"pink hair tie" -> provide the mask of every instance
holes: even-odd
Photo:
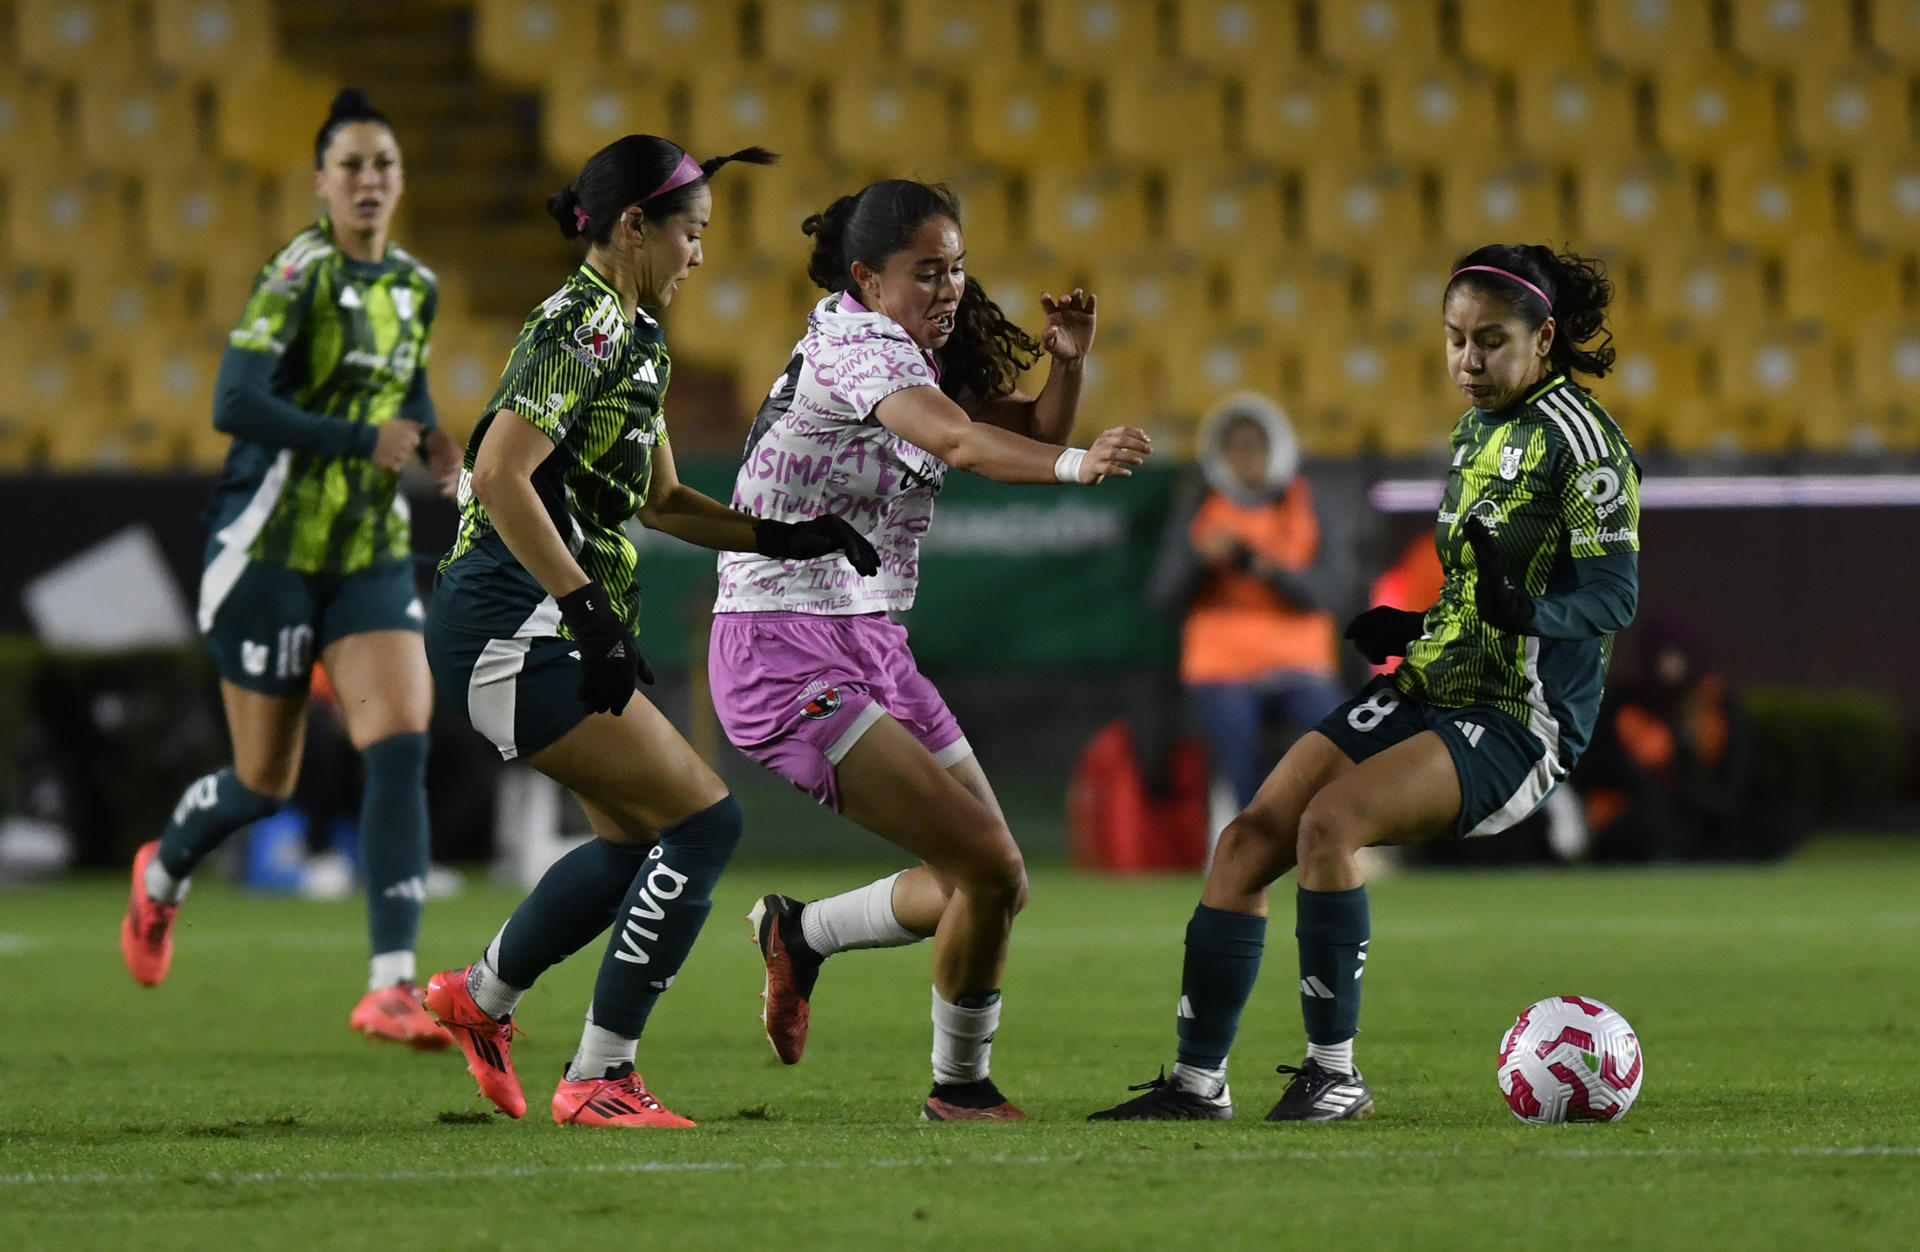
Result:
[[[589,216],[584,207],[577,205],[572,209],[577,230],[584,232],[588,229]]]
[[[1546,305],[1550,314],[1554,311],[1552,302],[1542,289],[1530,281],[1505,269],[1486,265],[1469,265],[1457,270],[1450,277],[1448,286],[1462,274],[1473,271],[1486,272],[1504,277],[1524,287],[1539,297]]]

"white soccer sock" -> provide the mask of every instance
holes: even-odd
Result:
[[[482,958],[470,966],[467,981],[468,991],[482,1011],[497,1020],[504,1020],[511,1016],[526,991],[508,984],[497,972],[496,965],[500,937],[497,933]]]
[[[568,1081],[584,1081],[601,1078],[622,1065],[632,1065],[635,1061],[638,1040],[621,1036],[596,1025],[589,1008],[581,1041],[575,1056],[566,1069],[565,1076]]]
[[[801,916],[804,937],[809,947],[824,958],[848,949],[905,946],[923,939],[903,927],[897,919],[892,902],[894,886],[901,874],[897,873],[860,888],[835,896],[807,903],[803,908]]]
[[[416,972],[415,952],[409,950],[397,950],[389,952],[374,954],[370,960],[369,990],[378,990],[404,983],[414,983]]]
[[[1329,1070],[1350,1075],[1356,1072],[1353,1057],[1354,1040],[1350,1038],[1340,1043],[1329,1045],[1309,1043],[1307,1047],[1307,1057]]]
[[[985,1007],[963,1007],[945,1001],[935,989],[932,998],[932,1020],[935,1028],[932,1056],[933,1077],[936,1084],[955,1084],[979,1081],[988,1077],[991,1045],[1001,1015],[1001,1002],[998,992]]]
[[[1218,1100],[1226,1089],[1226,1067],[1211,1069],[1175,1062],[1170,1080],[1175,1087],[1211,1100]]]
[[[184,900],[190,887],[190,877],[176,879],[166,869],[156,854],[149,860],[144,873],[143,886],[149,898],[157,903],[177,906]]]

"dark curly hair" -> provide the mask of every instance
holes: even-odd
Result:
[[[1556,320],[1556,333],[1547,358],[1554,373],[1576,371],[1602,378],[1612,367],[1616,357],[1611,331],[1606,324],[1606,310],[1614,292],[1601,261],[1539,245],[1493,244],[1479,248],[1457,261],[1445,294],[1463,286],[1504,300],[1529,327],[1536,330],[1551,315]],[[1482,270],[1460,271],[1482,265],[1518,276],[1543,291],[1552,308],[1535,292],[1509,278]]]
[[[859,293],[850,268],[857,261],[878,272],[890,257],[908,247],[919,227],[931,218],[947,218],[961,225],[960,201],[948,186],[900,179],[875,182],[857,193],[839,198],[823,212],[805,218],[801,230],[815,240],[807,271],[812,281],[824,291]],[[1033,365],[1042,350],[1038,341],[1006,316],[977,280],[968,275],[956,314],[953,332],[939,352],[942,391],[951,398],[999,399],[1013,392],[1020,373]]]
[[[685,209],[721,166],[735,161],[763,165],[776,163],[778,155],[758,146],[701,161],[699,177],[659,194],[650,194],[671,176],[687,153],[678,144],[654,135],[630,134],[612,142],[591,156],[573,181],[548,199],[547,210],[568,240],[584,236],[594,243],[607,244],[626,209],[638,206],[649,221],[660,224]]]

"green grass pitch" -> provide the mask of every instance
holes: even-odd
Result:
[[[1920,1244],[1920,841],[1831,840],[1781,868],[1624,873],[1407,873],[1378,880],[1359,1058],[1380,1102],[1376,1119],[1359,1125],[1273,1126],[1261,1120],[1281,1089],[1271,1066],[1301,1057],[1289,886],[1231,1072],[1240,1118],[1226,1125],[1087,1125],[1081,1119],[1170,1061],[1182,930],[1197,890],[1190,880],[1110,881],[1042,869],[1016,933],[994,1075],[1035,1119],[1030,1125],[927,1125],[916,1120],[929,1061],[926,951],[849,953],[825,969],[807,1059],[789,1070],[774,1060],[757,1025],[760,970],[740,917],[760,891],[818,894],[863,881],[862,869],[736,865],[690,964],[654,1016],[640,1066],[665,1103],[702,1123],[695,1131],[617,1132],[554,1127],[546,1101],[575,1040],[598,949],[555,970],[524,1004],[517,1056],[532,1107],[523,1123],[487,1114],[455,1054],[417,1055],[350,1037],[344,1020],[362,985],[360,907],[246,896],[205,882],[187,905],[172,979],[157,991],[133,986],[116,955],[119,880],[0,893],[0,1248],[989,1248],[1896,1248]],[[1496,1042],[1520,1007],[1555,992],[1595,995],[1625,1012],[1643,1040],[1648,1073],[1639,1105],[1618,1125],[1527,1127],[1510,1117],[1493,1081]],[[425,970],[466,962],[514,902],[506,892],[481,888],[428,909]]]

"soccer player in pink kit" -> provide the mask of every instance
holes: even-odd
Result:
[[[882,564],[875,578],[747,554],[724,554],[708,663],[718,717],[735,746],[814,797],[920,859],[920,864],[849,893],[808,903],[768,894],[749,916],[767,968],[765,1021],[769,1040],[784,1063],[795,1063],[804,1049],[813,985],[823,959],[848,948],[900,946],[933,936],[933,1087],[921,1114],[929,1120],[1024,1120],[989,1078],[989,1049],[1000,1015],[999,989],[1012,923],[1027,893],[1023,859],[970,745],[936,689],[917,669],[903,629],[887,615],[911,608],[917,583],[918,547],[949,466],[1008,483],[1091,485],[1130,473],[1152,450],[1146,434],[1133,426],[1107,429],[1087,449],[1062,448],[1074,425],[1081,375],[1096,329],[1092,295],[1041,296],[1047,322],[1039,342],[1008,320],[966,271],[958,202],[945,187],[888,179],[837,201],[802,227],[815,241],[808,274],[827,294],[809,315],[807,331],[753,423],[733,496],[735,508],[786,521],[842,516],[873,542]],[[1015,376],[1043,350],[1054,359],[1038,397],[1020,394]]]

